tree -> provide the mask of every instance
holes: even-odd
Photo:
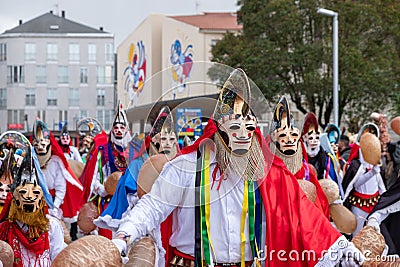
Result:
[[[276,102],[278,95],[288,94],[298,110],[305,114],[310,111],[315,113],[322,128],[329,123],[333,109],[332,70],[332,18],[317,14],[318,6],[333,10],[339,13],[339,119],[360,126],[374,110],[382,112],[395,97],[390,100],[389,94],[398,89],[399,80],[400,38],[400,5],[394,0],[349,1],[341,0],[297,0],[244,0],[239,2],[238,20],[243,26],[243,32],[239,35],[228,34],[212,48],[213,61],[234,67],[241,66],[262,91],[267,100]]]

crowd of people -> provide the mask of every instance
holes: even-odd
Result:
[[[18,132],[9,131],[0,135],[0,242],[6,243],[12,248],[13,266],[50,266],[58,254],[85,235],[98,235],[110,239],[120,251],[122,264],[128,262],[131,249],[145,238],[152,240],[156,254],[151,260],[154,266],[190,267],[195,266],[340,266],[359,266],[370,260],[353,239],[367,227],[372,227],[376,233],[384,237],[386,249],[379,255],[398,255],[400,251],[400,236],[396,227],[400,214],[400,182],[398,178],[400,166],[400,142],[389,142],[387,117],[380,114],[361,127],[357,135],[343,134],[337,125],[330,124],[322,130],[314,113],[307,113],[302,124],[294,120],[287,97],[281,97],[275,106],[268,135],[264,137],[257,125],[257,118],[252,105],[252,89],[246,73],[240,69],[234,69],[222,87],[214,111],[201,136],[193,143],[187,141],[183,147],[179,145],[170,109],[166,106],[161,109],[149,133],[132,136],[127,118],[121,103],[117,105],[111,130],[107,134],[95,118],[85,118],[78,123],[82,142],[78,148],[73,146],[66,124],[62,130],[58,141],[40,118],[35,121],[30,140]],[[363,147],[361,139],[371,135],[372,140],[380,140],[379,162],[371,162],[368,148]],[[86,214],[89,204],[97,215],[93,218]],[[339,213],[349,216],[338,216],[333,207],[339,207]],[[331,183],[328,191],[323,181]]]

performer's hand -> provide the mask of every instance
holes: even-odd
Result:
[[[118,249],[120,252],[122,260],[122,263],[125,264],[129,261],[129,258],[125,255],[127,255],[127,245],[126,241],[120,238],[115,238],[117,239],[112,239],[112,241]]]
[[[362,266],[363,262],[364,262],[365,258],[361,251],[355,247],[353,243],[349,242],[347,247],[343,249],[343,256],[341,260],[341,263],[343,267],[355,267]]]
[[[372,217],[370,217],[367,222],[368,227],[369,226],[372,226],[379,234],[380,232],[380,225],[376,218]]]

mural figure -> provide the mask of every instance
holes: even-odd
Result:
[[[124,88],[127,93],[128,91],[128,96],[131,104],[135,105],[135,101],[138,97],[142,91],[145,83],[146,77],[146,60],[145,47],[142,40],[137,43],[137,49],[136,53],[134,44],[131,44],[129,54],[129,64],[124,70]]]
[[[178,93],[182,93],[186,87],[186,80],[190,75],[192,68],[193,62],[192,57],[193,59],[192,49],[194,45],[188,44],[183,52],[182,50],[182,46],[180,41],[177,38],[171,46],[171,51],[170,60],[173,66],[172,69],[173,84],[173,88],[178,88]],[[174,99],[176,98],[176,94],[174,91]]]

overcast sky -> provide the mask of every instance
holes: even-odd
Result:
[[[0,33],[17,26],[20,19],[24,22],[28,21],[52,10],[56,13],[58,8],[60,15],[62,10],[66,10],[66,18],[85,25],[96,28],[103,27],[106,32],[114,33],[115,37],[115,48],[150,14],[155,13],[170,15],[181,15],[194,14],[204,12],[209,12],[226,11],[233,12],[237,10],[237,0],[144,0],[140,1],[134,0],[32,0],[0,0]]]

